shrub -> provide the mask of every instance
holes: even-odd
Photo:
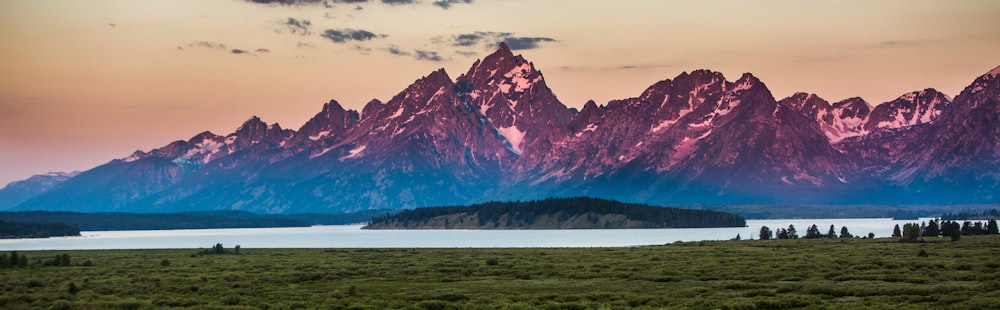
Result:
[[[499,260],[496,258],[488,258],[485,263],[489,266],[494,266],[499,264]]]
[[[230,295],[223,297],[222,302],[223,304],[232,306],[233,305],[237,305],[241,302],[241,297],[238,295]]]

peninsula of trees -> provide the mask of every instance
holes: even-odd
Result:
[[[735,214],[713,211],[674,208],[625,203],[616,201],[582,197],[576,198],[554,198],[521,202],[490,202],[466,206],[431,207],[414,209],[373,218],[364,229],[609,229],[742,227],[746,225],[744,218]]]
[[[19,238],[43,238],[63,236],[80,236],[80,228],[75,225],[60,223],[34,223],[16,222],[0,220],[0,239]]]

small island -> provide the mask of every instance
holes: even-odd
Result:
[[[745,227],[746,223],[744,218],[735,214],[713,211],[675,208],[626,203],[617,201],[583,197],[575,198],[553,198],[520,202],[489,202],[467,206],[427,207],[408,210],[373,218],[363,229],[623,229],[670,228]]]

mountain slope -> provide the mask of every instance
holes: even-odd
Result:
[[[69,172],[52,172],[45,174],[32,176],[24,180],[12,182],[8,184],[0,190],[0,210],[4,210],[12,208],[23,202],[54,188],[58,185],[79,174],[79,171]]]

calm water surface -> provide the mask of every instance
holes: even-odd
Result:
[[[743,239],[756,238],[761,226],[768,226],[772,231],[794,225],[799,235],[804,236],[807,228],[815,223],[824,235],[831,225],[836,225],[835,231],[839,234],[841,226],[846,226],[852,234],[866,236],[870,231],[878,237],[890,237],[894,225],[918,221],[880,219],[803,219],[747,220],[747,227],[736,228],[573,230],[361,230],[362,225],[317,226],[302,228],[206,229],[196,230],[104,231],[83,231],[81,237],[64,237],[41,239],[12,239],[0,240],[0,250],[52,250],[206,248],[220,242],[227,248],[238,245],[244,248],[483,248],[506,247],[612,247],[667,244],[678,241],[727,240],[740,234]]]

